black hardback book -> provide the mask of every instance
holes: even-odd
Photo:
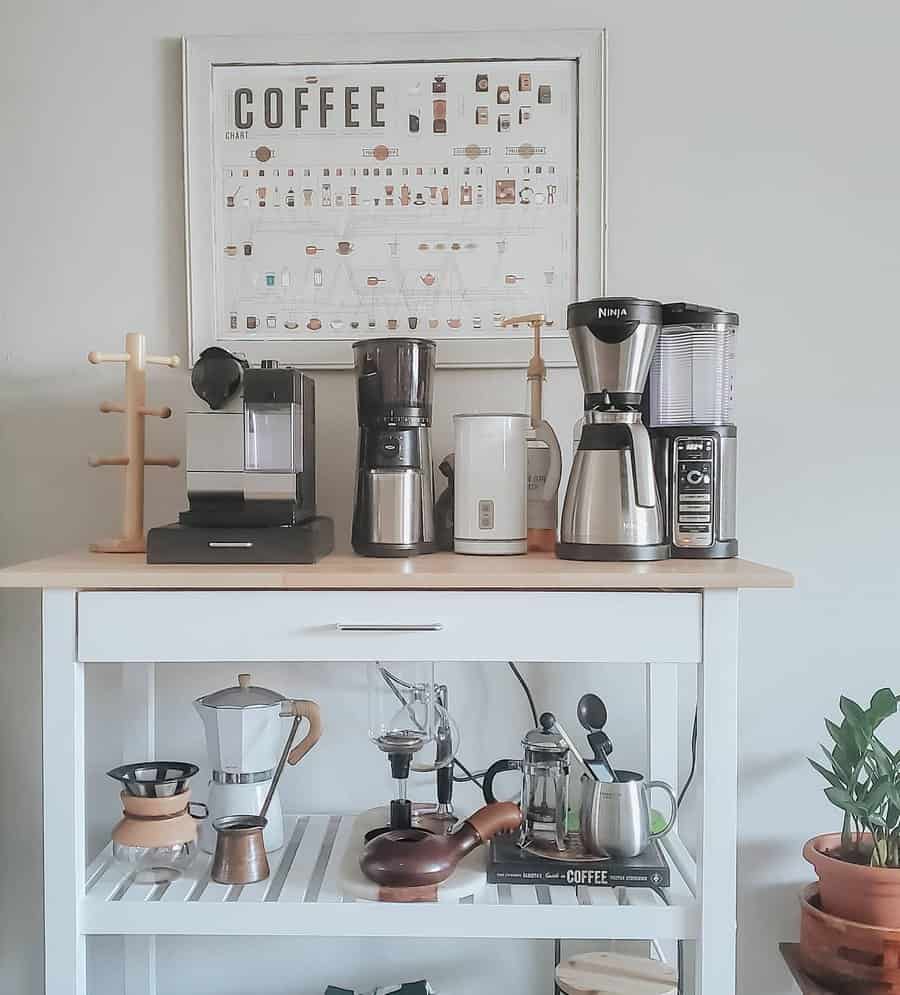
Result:
[[[653,841],[644,853],[633,859],[589,858],[580,847],[580,839],[573,840],[572,852],[555,857],[547,857],[530,848],[522,849],[512,837],[495,837],[490,844],[487,872],[487,882],[495,884],[559,885],[599,887],[630,887],[665,888],[670,886],[670,869],[657,842]]]

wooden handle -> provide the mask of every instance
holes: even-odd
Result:
[[[542,313],[531,313],[533,314],[520,315],[502,318],[502,327],[508,327],[515,324],[527,324],[532,325],[536,323],[543,324],[545,321],[545,315]]]
[[[125,413],[126,409],[125,406],[119,403],[107,401],[102,401],[99,406],[100,413]]]
[[[92,351],[88,353],[88,360],[91,364],[110,363],[118,362],[127,363],[131,358],[128,353],[104,353],[96,351]]]
[[[139,407],[138,410],[139,414],[150,417],[158,417],[162,419],[168,419],[172,414],[172,409],[168,406],[165,405],[158,408],[151,408],[143,406]]]
[[[181,361],[179,356],[174,354],[169,356],[149,355],[144,356],[147,364],[167,366],[171,368],[177,368]]]
[[[176,457],[146,457],[144,461],[144,466],[164,466],[174,468],[180,466],[180,460]]]
[[[495,802],[484,806],[466,820],[473,828],[483,842],[487,842],[498,833],[515,831],[520,827],[522,820],[522,814],[518,806],[511,802]]]
[[[309,728],[305,737],[293,748],[288,757],[288,762],[292,765],[296,765],[312,748],[320,739],[322,732],[322,726],[320,710],[318,704],[310,700],[294,700],[293,705],[293,713],[298,718],[306,718],[309,724]]]
[[[127,456],[113,457],[102,457],[90,456],[87,463],[92,467],[113,466],[127,466],[129,463],[129,459]]]

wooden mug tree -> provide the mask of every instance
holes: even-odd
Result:
[[[523,324],[531,325],[533,332],[533,353],[528,365],[526,379],[530,388],[530,413],[531,427],[536,428],[543,418],[542,406],[543,392],[543,384],[547,377],[547,369],[541,353],[541,329],[546,320],[544,313],[533,313],[502,318],[502,327],[506,328]]]
[[[145,416],[169,418],[173,411],[167,406],[152,408],[146,407],[146,365],[151,364],[175,368],[181,364],[178,355],[163,356],[147,355],[145,337],[142,333],[126,333],[125,352],[112,354],[93,351],[88,354],[89,363],[124,363],[126,367],[126,399],[124,405],[108,401],[102,401],[98,409],[103,413],[120,413],[126,415],[126,455],[116,457],[89,457],[90,467],[109,466],[125,466],[125,485],[122,536],[89,545],[92,552],[129,553],[146,551],[143,523],[144,493],[144,466],[165,466],[173,468],[179,465],[177,457],[162,457],[154,458],[145,456]]]

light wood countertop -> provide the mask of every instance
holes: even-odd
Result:
[[[672,560],[642,563],[576,562],[559,560],[550,554],[529,554],[525,556],[467,556],[443,553],[407,559],[370,558],[334,553],[315,565],[149,565],[142,554],[95,554],[84,550],[15,565],[0,571],[0,588],[163,590],[182,589],[356,590],[626,590],[630,589],[681,590],[766,588],[790,588],[794,582],[791,573],[742,559],[720,560]]]

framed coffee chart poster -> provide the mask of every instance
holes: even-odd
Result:
[[[568,302],[605,291],[605,134],[604,35],[548,33],[533,36],[457,35],[290,38],[194,38],[184,42],[185,137],[191,361],[211,344],[244,353],[253,363],[265,357],[310,368],[342,368],[352,364],[350,343],[364,337],[413,335],[436,339],[439,366],[524,366],[532,350],[529,326],[502,328],[503,316],[539,311],[547,315],[544,352],[549,364],[572,363],[565,318]]]

